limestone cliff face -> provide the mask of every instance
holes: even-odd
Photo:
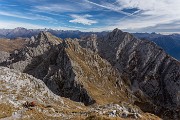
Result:
[[[122,101],[120,100],[131,101],[127,99],[131,96],[129,89],[126,86],[124,82],[121,78],[119,72],[111,66],[111,64],[107,61],[103,59],[96,53],[88,49],[85,49],[80,46],[78,40],[74,40],[68,39],[64,41],[65,49],[64,49],[71,62],[72,69],[74,74],[75,74],[75,81],[76,81],[83,86],[83,88],[87,90],[89,95],[90,96],[98,103],[102,104],[103,103],[109,103],[110,101],[117,102]],[[61,56],[63,55],[58,55]]]
[[[101,57],[108,60],[114,67],[118,69],[121,74],[122,72],[122,77],[125,76],[131,81],[130,84],[131,89],[135,92],[135,91],[140,90],[152,100],[155,105],[168,108],[172,108],[176,109],[180,107],[180,63],[174,59],[164,52],[164,50],[157,46],[155,43],[143,40],[139,40],[132,35],[128,33],[116,29],[105,37],[97,40],[98,48],[99,53]]]
[[[65,97],[69,98],[75,101],[82,102],[86,105],[92,104],[96,102],[102,104],[111,102],[115,102],[124,101],[131,102],[134,96],[131,93],[129,89],[125,84],[117,70],[113,68],[109,62],[101,58],[97,53],[97,48],[96,41],[89,42],[89,47],[83,48],[78,44],[80,43],[78,39],[67,39],[62,41],[48,33],[41,32],[36,38],[32,37],[31,41],[27,47],[18,51],[14,52],[9,59],[9,63],[4,64],[9,67],[32,75],[37,78],[43,80],[50,89],[56,94]],[[94,35],[92,39],[96,40]]]
[[[156,116],[148,113],[144,113],[136,107],[125,103],[119,104],[95,105],[91,107],[86,107],[82,104],[68,100],[68,99],[61,97],[55,94],[47,88],[43,81],[25,73],[22,73],[18,71],[4,67],[0,67],[0,119],[5,120],[19,120],[23,119],[29,120],[36,119],[45,120],[43,119],[52,120],[67,120],[71,119],[76,120],[90,118],[102,119],[104,118],[112,120],[116,117],[121,120],[128,119],[139,119],[144,120],[148,119],[155,120],[161,120]],[[33,101],[33,106],[28,105],[28,103],[32,103]]]
[[[1,55],[0,59],[0,63],[5,62],[7,62],[5,61],[9,58],[10,54],[8,52],[0,51],[0,57]]]
[[[83,102],[87,104],[91,103],[93,101],[87,94],[86,90],[84,90],[80,84],[76,83],[74,79],[75,75],[73,72],[70,60],[66,53],[64,47],[65,49],[64,43],[59,39],[47,32],[42,32],[37,35],[39,36],[32,37],[29,44],[24,48],[17,51],[14,51],[9,58],[8,62],[3,62],[2,64],[11,68],[30,74],[39,79],[43,80],[46,84],[55,94],[70,98],[71,99],[77,101]]]
[[[125,101],[129,103],[133,103],[141,107],[145,111],[146,111],[158,114],[171,114],[173,119],[179,118],[180,96],[180,63],[171,57],[155,44],[151,42],[137,39],[133,35],[121,31],[117,29],[114,30],[106,36],[99,38],[95,35],[81,39],[68,39],[62,40],[54,36],[47,32],[41,32],[38,36],[32,37],[28,45],[24,48],[14,52],[10,55],[9,59],[1,63],[0,64],[29,74],[45,82],[49,89],[57,95],[69,98],[75,101],[82,102],[86,105],[90,105],[94,103],[101,104],[105,104],[113,102],[118,103],[121,101]],[[148,109],[143,107],[146,105]]]
[[[19,50],[15,50],[10,56],[7,61],[8,62],[1,63],[1,65],[8,66],[11,68],[16,69],[22,72],[26,70],[29,63],[34,63],[34,66],[38,65],[43,59],[45,59],[48,54],[49,50],[53,48],[53,46],[58,44],[62,42],[59,38],[56,37],[51,35],[50,33],[46,32],[41,32],[38,36],[34,36],[30,38],[32,39],[28,41],[30,42],[23,48]],[[36,61],[34,61],[35,59],[32,58],[37,58]],[[32,67],[31,65],[32,69],[33,69],[33,64]],[[30,69],[29,66],[28,69]]]
[[[85,104],[89,104],[94,103],[94,100],[89,96],[87,92],[80,83],[79,84],[75,77],[77,75],[74,73],[71,61],[68,56],[65,50],[66,46],[66,45],[63,41],[63,43],[58,45],[51,49],[45,59],[44,59],[36,66],[32,69],[30,69],[27,67],[24,72],[25,72],[34,76],[44,81],[49,88],[56,94],[61,96],[70,98],[72,100],[85,103]],[[30,65],[35,63],[30,63],[29,66],[32,66]],[[33,59],[36,61],[36,58]]]
[[[97,43],[97,35],[93,34],[89,36],[79,40],[79,44],[84,48],[91,50],[94,52],[98,52]]]

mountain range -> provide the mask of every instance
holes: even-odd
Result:
[[[89,33],[78,38],[68,38],[62,39],[46,31],[42,31],[38,34],[28,38],[22,45],[11,51],[0,51],[6,52],[7,56],[0,59],[0,73],[0,79],[4,86],[1,87],[13,88],[12,96],[20,95],[16,105],[14,103],[9,106],[15,112],[17,107],[19,118],[26,117],[28,110],[24,110],[24,112],[19,112],[23,110],[19,105],[30,99],[35,99],[38,105],[33,111],[36,111],[43,108],[39,113],[41,117],[46,115],[47,119],[54,119],[58,118],[65,119],[71,119],[67,117],[74,119],[81,119],[77,116],[83,112],[82,118],[91,119],[146,119],[167,119],[178,120],[180,116],[180,62],[169,55],[163,49],[153,42],[145,39],[141,40],[131,34],[117,29],[112,30],[114,31],[101,33]],[[11,103],[12,99],[8,99],[7,92],[12,92],[11,88],[6,91],[0,91],[4,99],[3,106],[7,100]],[[48,105],[50,101],[53,105],[46,111],[53,114],[47,114],[44,112],[47,107],[39,107],[43,103]],[[55,112],[59,109],[58,105],[62,105],[61,111],[66,109],[67,113],[61,112]],[[46,101],[42,102],[43,97],[40,96],[47,96]],[[77,110],[70,110],[76,105]],[[49,100],[52,99],[59,98],[53,101]],[[13,117],[10,113],[8,117]],[[22,90],[30,90],[28,91],[19,91]],[[37,90],[37,92],[32,91]],[[17,94],[22,92],[22,94]]]
[[[38,35],[39,32],[44,31],[49,32],[54,35],[58,37],[63,39],[68,38],[78,38],[78,39],[89,36],[92,34],[96,34],[98,37],[102,37],[107,35],[110,31],[96,32],[82,32],[78,30],[62,30],[44,29],[27,29],[19,27],[20,28],[10,29],[0,29],[0,38],[15,39],[19,37],[25,38],[29,38],[32,36]],[[154,42],[162,48],[169,54],[178,60],[180,60],[180,35],[178,34],[165,35],[154,33],[132,33],[133,35],[139,39],[145,40],[149,40]]]
[[[137,38],[142,39],[144,39],[149,40],[154,42],[161,47],[169,54],[178,60],[180,60],[180,35],[178,34],[165,35],[153,33],[152,34],[146,33],[134,33],[133,36],[134,34]]]
[[[12,39],[20,37],[27,38],[31,38],[29,37],[37,35],[42,31],[44,31],[49,32],[54,35],[63,39],[66,38],[79,38],[90,35],[94,33],[98,35],[99,36],[105,35],[107,33],[106,31],[102,32],[82,32],[78,30],[61,30],[45,29],[47,28],[43,29],[28,29],[20,27],[13,29],[0,29],[0,38],[7,38]]]

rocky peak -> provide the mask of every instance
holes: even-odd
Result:
[[[79,45],[78,39],[74,39],[68,38],[64,40],[63,39],[63,44],[65,48],[76,49],[78,49]]]
[[[27,29],[22,27],[18,27],[13,30],[15,31],[17,32],[18,31],[27,31]]]
[[[11,55],[11,60],[6,66],[29,74],[43,81],[54,94],[65,97],[78,102],[82,102],[86,105],[90,105],[95,103],[100,104],[106,104],[111,102],[118,103],[121,101],[125,101],[140,106],[144,111],[149,112],[149,111],[161,115],[165,115],[168,110],[168,114],[173,113],[173,118],[180,116],[178,108],[180,104],[179,93],[180,89],[179,85],[180,77],[180,63],[171,57],[155,44],[144,40],[137,39],[131,34],[116,29],[101,39],[94,36],[90,36],[85,39],[67,39],[63,41],[52,35],[46,32],[42,32],[37,36],[31,38],[33,42],[29,44],[23,49]],[[147,105],[148,109],[142,107]]]
[[[36,39],[36,42],[39,42],[40,46],[42,44],[50,43],[48,44],[56,45],[60,43],[61,42],[62,42],[60,39],[52,35],[51,33],[47,32],[41,31],[38,35]]]
[[[132,35],[128,33],[124,33],[116,29],[110,33],[104,38],[98,41],[98,46],[99,44],[98,50],[101,57],[109,61],[114,67],[118,69],[122,76],[126,75],[126,78],[130,79],[130,87],[134,90],[140,90],[151,99],[154,104],[157,105],[159,109],[162,107],[168,108],[174,106],[175,112],[179,107],[180,102],[178,98],[180,88],[178,83],[180,82],[180,63],[176,60],[171,57],[167,54],[159,47],[155,43],[144,40],[137,39]]]
[[[125,84],[122,80],[117,70],[113,68],[107,61],[102,59],[98,54],[87,48],[83,48],[78,44],[80,43],[78,39],[67,39],[57,45],[53,45],[49,46],[49,44],[38,44],[34,45],[34,43],[24,49],[20,52],[13,56],[11,56],[12,61],[7,65],[10,67],[32,75],[37,78],[43,80],[49,88],[56,94],[65,97],[69,98],[75,101],[82,102],[87,105],[95,103],[95,102],[100,103],[107,103],[112,100],[117,102],[122,99],[131,102],[127,98],[131,95],[129,90]],[[56,39],[47,33],[41,32],[36,38],[35,36],[35,41],[55,41]],[[97,98],[101,96],[103,100]],[[103,88],[107,88],[110,90],[108,91]],[[107,99],[108,95],[110,97]],[[129,96],[126,96],[127,93]]]
[[[37,61],[35,62],[36,61],[32,62],[37,65],[39,63],[48,56],[49,52],[49,51],[62,42],[62,40],[61,39],[54,36],[47,32],[40,32],[37,36],[33,36],[29,41],[29,42],[24,48],[17,50],[12,53],[8,59],[8,62],[4,63],[0,63],[4,66],[9,66],[11,68],[17,69],[23,72],[23,71],[27,69],[29,62],[30,64],[35,57]],[[33,65],[30,67],[29,67],[30,69]]]
[[[123,33],[123,31],[119,30],[121,29],[115,28],[111,33],[115,35]]]
[[[80,40],[79,39],[79,44],[84,48],[88,49],[96,53],[98,52],[98,48],[96,47],[98,47],[97,42],[97,38],[98,40],[97,35],[93,34],[91,34],[91,35],[84,38]]]
[[[3,67],[0,67],[0,98],[1,96],[0,103],[0,118],[3,120],[15,120],[24,119],[29,120],[34,119],[61,120],[67,120],[71,119],[75,120],[79,120],[80,118],[87,119],[95,118],[100,119],[114,119],[115,116],[123,120],[126,119],[140,119],[144,120],[148,119],[155,120],[161,120],[154,115],[148,113],[144,113],[137,107],[124,102],[118,105],[118,104],[95,105],[90,107],[86,107],[79,103],[71,101],[70,100],[52,93],[43,82],[42,80],[37,79],[32,76],[18,71]]]
[[[116,29],[115,28],[112,32],[108,33],[107,37],[106,35],[107,39],[112,40],[112,38],[116,38],[117,40],[118,37],[123,35],[125,33],[123,32],[117,28]]]

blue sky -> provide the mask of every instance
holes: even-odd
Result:
[[[98,31],[113,30],[114,28],[118,28],[130,32],[166,32],[170,32],[175,33],[180,32],[180,0],[0,0],[0,28],[13,28],[17,27],[34,28],[47,28],[69,30],[94,31]]]

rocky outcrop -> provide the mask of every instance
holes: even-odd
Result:
[[[4,62],[10,57],[10,53],[2,51],[0,51],[0,57],[1,55],[0,59],[0,63]]]
[[[144,40],[137,39],[132,35],[128,33],[116,29],[105,37],[97,40],[98,42],[98,50],[101,57],[108,60],[114,67],[118,69],[121,74],[122,72],[122,77],[125,76],[131,81],[129,85],[134,92],[138,90],[142,91],[146,95],[152,100],[154,104],[158,106],[177,110],[180,106],[179,91],[180,93],[180,63],[174,59],[164,52],[164,50],[157,46],[155,43]],[[175,113],[174,115],[180,115]]]
[[[30,75],[25,74],[15,70],[4,67],[0,67],[1,92],[5,92],[0,94],[2,95],[0,102],[1,101],[12,101],[10,100],[11,98],[6,96],[11,96],[18,97],[15,95],[21,94],[23,98],[20,100],[23,100],[25,101],[29,99],[30,100],[38,101],[43,102],[45,98],[46,99],[58,100],[59,102],[63,103],[63,100],[59,97],[51,92],[46,86],[40,79],[37,79]],[[16,105],[20,104],[14,101],[14,104]],[[6,92],[8,92],[11,94],[6,94]],[[21,101],[22,104],[23,101]],[[8,100],[5,100],[6,99]]]
[[[94,103],[94,100],[89,96],[87,92],[80,83],[79,84],[75,77],[77,75],[74,73],[71,61],[68,56],[65,50],[65,44],[63,43],[55,47],[54,47],[49,51],[48,56],[37,64],[36,65],[38,59],[34,58],[32,63],[28,63],[30,64],[25,68],[24,72],[25,72],[34,76],[44,81],[49,88],[56,94],[61,96],[70,98],[70,99],[75,101],[82,102],[88,105]],[[36,64],[35,66],[32,64]],[[33,68],[30,66],[34,66]]]
[[[29,65],[29,69],[31,66],[32,68],[37,65],[44,59],[45,59],[48,54],[49,50],[55,45],[60,44],[58,43],[63,42],[60,39],[54,36],[53,36],[49,33],[45,32],[41,32],[38,36],[31,37],[28,44],[23,48],[18,50],[15,50],[10,56],[8,60],[8,62],[1,63],[1,65],[10,67],[11,68],[19,70],[22,72],[23,72],[29,63],[37,63],[30,66]],[[33,61],[36,60],[36,62]],[[35,58],[37,59],[32,59]]]
[[[47,32],[41,32],[37,37],[32,37],[30,42],[26,47],[11,54],[11,55],[8,61],[1,63],[3,65],[29,74],[44,81],[50,90],[57,95],[69,98],[75,101],[82,102],[86,105],[90,105],[94,103],[101,104],[105,104],[113,102],[118,103],[121,101],[125,101],[140,106],[143,111],[150,112],[165,116],[165,114],[171,114],[173,119],[177,119],[179,116],[179,107],[180,103],[179,94],[180,89],[179,85],[180,79],[180,63],[171,57],[155,44],[151,42],[135,38],[134,36],[128,33],[116,29],[104,37],[98,37],[95,35],[81,39],[69,39],[61,40]],[[148,109],[143,107],[146,105]],[[167,116],[170,119],[169,115]]]
[[[135,106],[130,105],[126,103],[122,103],[121,105],[114,104],[102,105],[104,106],[95,105],[91,107],[86,107],[81,104],[73,102],[65,98],[60,97],[48,89],[42,80],[34,78],[33,76],[11,69],[4,67],[0,67],[0,120],[18,120],[22,119],[31,120],[42,120],[46,119],[51,120],[55,120],[60,119],[65,120],[73,119],[77,120],[80,119],[90,118],[94,116],[97,116],[101,118],[112,119],[112,120],[116,118],[119,119],[123,119],[138,118],[144,120],[148,119],[155,120],[161,120],[156,116],[148,113],[144,113],[139,109]]]
[[[175,34],[165,35],[154,33],[134,33],[133,35],[140,39],[144,39],[149,40],[155,42],[158,46],[162,47],[165,51],[173,57],[180,61],[180,51],[179,53],[180,49],[180,34]]]
[[[128,88],[126,86],[122,80],[118,71],[111,66],[107,61],[102,59],[98,54],[93,52],[93,51],[87,49],[83,49],[79,44],[78,40],[66,39],[63,44],[64,44],[64,50],[70,60],[72,69],[75,74],[75,81],[77,81],[88,93],[96,102],[101,104],[103,103],[107,103],[111,101],[117,102],[121,100],[131,101],[127,98],[131,96],[131,95]],[[59,54],[59,58],[65,55]],[[127,93],[128,94],[130,95],[128,97]],[[63,67],[66,68],[68,67]]]
[[[32,37],[30,42],[26,48],[20,50],[13,53],[10,58],[8,63],[4,65],[9,67],[29,74],[35,77],[44,81],[49,88],[56,94],[65,97],[69,98],[75,101],[82,102],[86,105],[92,104],[96,102],[102,104],[111,102],[127,101],[131,102],[132,99],[134,99],[132,94],[131,94],[129,89],[121,78],[119,72],[111,66],[109,62],[101,58],[97,53],[96,36],[92,36],[89,43],[89,48],[83,48],[78,44],[80,43],[78,39],[67,39],[63,41],[53,36],[49,33],[42,32],[36,37]],[[91,50],[93,47],[93,51]]]
[[[64,104],[64,100],[58,96],[54,94],[48,89],[44,83],[44,82],[39,79],[34,78],[33,76],[18,72],[19,71],[14,70],[4,67],[0,67],[0,106],[1,106],[0,110],[2,114],[0,114],[0,118],[3,119],[42,119],[43,117],[47,119],[53,118],[56,114],[56,116],[61,116],[61,114],[57,113],[51,114],[53,112],[49,109],[45,109],[47,108],[45,106],[49,105],[50,106],[61,106],[61,110],[65,108],[62,108],[68,105]],[[35,105],[35,107],[28,108],[23,106],[26,102],[31,102],[33,101]],[[31,110],[31,115],[29,112],[30,108]]]
[[[97,41],[97,35],[95,34],[93,34],[87,37],[85,37],[79,40],[79,44],[84,48],[91,50],[94,52],[98,52],[97,43],[96,39]]]

